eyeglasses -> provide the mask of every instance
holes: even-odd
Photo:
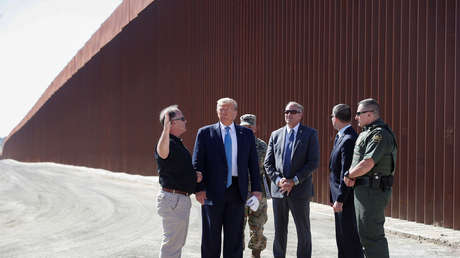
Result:
[[[290,114],[288,113],[293,114],[302,113],[300,111],[294,110],[286,110],[285,109],[284,114]]]
[[[182,118],[175,118],[170,121],[180,120],[185,122],[186,121],[185,117],[180,117]]]
[[[374,112],[374,110],[367,110],[369,111],[364,111],[356,112],[356,116],[360,116],[362,114],[370,112]]]

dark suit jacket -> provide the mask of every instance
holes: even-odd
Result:
[[[273,198],[283,198],[283,194],[280,192],[280,188],[275,184],[278,178],[285,177],[289,179],[295,177],[296,175],[300,182],[296,187],[295,185],[289,195],[293,198],[298,198],[309,199],[312,195],[313,188],[312,183],[312,174],[319,164],[319,143],[317,131],[313,128],[309,128],[300,124],[296,137],[292,154],[291,165],[291,176],[287,177],[283,174],[283,160],[285,144],[286,127],[283,127],[271,133],[264,165],[267,173],[271,179],[272,183],[271,192]]]
[[[354,146],[358,135],[352,127],[348,127],[344,132],[344,134],[338,139],[336,144],[333,148],[331,152],[329,165],[331,173],[330,174],[330,200],[333,204],[336,201],[344,203],[348,198],[347,198],[352,190],[352,188],[346,186],[343,180],[343,176],[346,171],[350,168],[352,162]]]
[[[207,199],[217,203],[223,202],[225,197],[227,174],[227,164],[224,145],[220,128],[220,122],[200,128],[197,134],[193,155],[193,166],[195,170],[203,172],[203,180],[198,186],[198,191],[206,190]],[[239,126],[235,124],[238,151],[237,152],[238,180],[242,201],[246,201],[248,192],[248,176],[250,176],[251,182],[251,191],[261,191],[257,154],[255,144],[255,138],[252,131],[247,128]]]

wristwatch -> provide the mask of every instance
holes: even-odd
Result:
[[[349,171],[347,171],[344,173],[344,177],[346,177],[351,180],[355,180],[355,179],[350,177],[349,175]]]
[[[300,182],[297,176],[294,176],[293,180],[294,184],[294,185],[298,185]]]

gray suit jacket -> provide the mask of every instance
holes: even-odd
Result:
[[[317,131],[313,128],[309,128],[300,124],[294,144],[291,161],[291,171],[293,172],[290,177],[286,177],[283,172],[283,160],[285,144],[286,127],[283,127],[275,131],[271,134],[264,163],[264,167],[272,182],[271,193],[273,198],[282,198],[284,197],[276,183],[278,178],[282,178],[285,177],[289,179],[295,176],[299,179],[299,184],[294,186],[289,196],[292,198],[301,199],[309,199],[312,195],[313,188],[312,183],[312,174],[319,164],[319,143]]]

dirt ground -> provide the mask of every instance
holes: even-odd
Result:
[[[0,160],[0,257],[48,257],[158,257],[158,252],[161,241],[162,229],[159,217],[156,212],[155,196],[159,188],[157,177],[145,177],[112,172],[104,170],[48,163],[23,163],[11,160]],[[311,218],[313,249],[313,257],[337,257],[332,210],[326,206],[312,203]],[[391,257],[460,257],[460,250],[391,234],[388,235]],[[182,257],[187,258],[200,257],[201,227],[201,214],[199,205],[192,195],[192,208],[189,231]],[[265,233],[268,239],[267,249],[262,252],[262,257],[272,257],[272,242],[274,234],[271,202],[269,202],[269,220],[266,225]],[[295,257],[297,238],[292,217],[289,227],[288,257]],[[250,257],[250,252],[246,249],[244,257]]]

